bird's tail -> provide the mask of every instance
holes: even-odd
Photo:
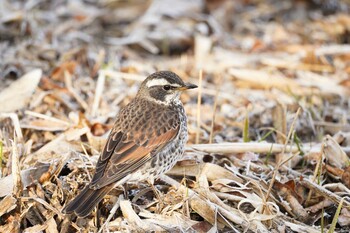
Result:
[[[103,198],[113,187],[113,185],[106,186],[99,189],[90,189],[88,184],[78,195],[63,208],[62,212],[66,214],[70,213],[75,212],[77,216],[81,217],[85,217],[91,213],[93,209]]]

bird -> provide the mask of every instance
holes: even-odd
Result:
[[[131,182],[150,181],[151,185],[155,179],[166,172],[171,169],[182,156],[184,152],[185,145],[188,139],[187,118],[183,105],[180,99],[181,93],[186,90],[197,88],[197,85],[186,83],[176,74],[170,71],[158,71],[148,76],[142,83],[135,97],[123,108],[119,112],[115,122],[97,162],[94,174],[89,184],[72,200],[61,210],[65,214],[70,214],[74,212],[78,217],[85,217],[89,215],[97,204],[115,187]]]

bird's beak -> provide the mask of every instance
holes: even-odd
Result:
[[[190,89],[193,89],[199,87],[197,85],[189,83],[186,83],[185,86],[184,86],[177,88],[177,90],[182,91]]]

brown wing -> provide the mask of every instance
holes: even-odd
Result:
[[[177,113],[173,111],[167,111],[161,108],[156,114],[158,114],[160,118],[152,116],[152,111],[148,114],[145,112],[133,112],[127,108],[125,109],[119,117],[112,133],[110,134],[104,149],[96,165],[96,171],[89,188],[98,189],[120,180],[129,174],[135,172],[152,158],[153,152],[163,147],[177,135],[179,130],[179,119]],[[123,119],[129,119],[128,123]],[[131,116],[127,114],[135,114]]]

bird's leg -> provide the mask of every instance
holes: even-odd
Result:
[[[159,189],[158,191],[154,185],[154,179],[151,178],[147,180],[147,182],[150,186],[151,187],[153,192],[158,200],[160,200],[160,194]]]
[[[129,189],[128,184],[127,182],[122,185],[124,196],[124,197],[127,201],[128,197],[128,187]]]
[[[160,192],[154,185],[154,180],[155,179],[151,178],[147,180],[148,183],[152,189],[153,192],[158,200],[159,206],[160,207],[158,207],[156,212],[159,213],[160,213],[163,208],[164,204],[162,200]]]

